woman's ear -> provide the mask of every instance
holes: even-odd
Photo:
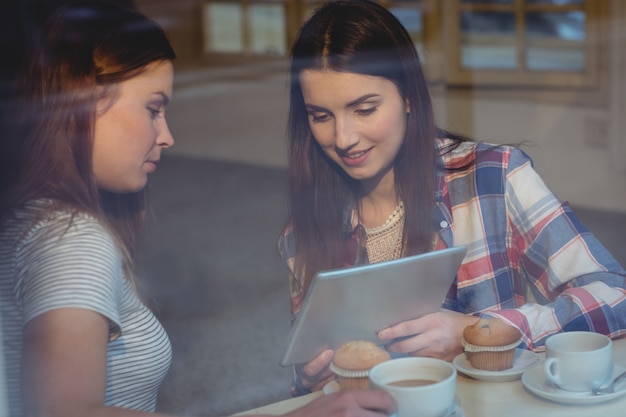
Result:
[[[410,104],[408,100],[409,99],[405,99],[405,101],[406,113],[409,114],[410,112]]]

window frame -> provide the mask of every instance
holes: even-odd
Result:
[[[397,7],[416,8],[422,11],[422,39],[425,56],[421,56],[424,73],[431,87],[449,90],[467,89],[483,91],[487,95],[498,95],[508,91],[512,93],[542,100],[583,102],[600,104],[606,100],[606,76],[609,61],[606,42],[608,28],[602,26],[602,22],[609,18],[609,0],[586,0],[582,6],[586,14],[585,61],[585,71],[519,70],[524,62],[525,49],[524,30],[517,28],[518,54],[522,54],[517,70],[461,68],[461,46],[460,11],[471,9],[500,10],[513,7],[523,16],[524,11],[546,11],[580,9],[575,5],[524,5],[524,0],[514,0],[513,6],[491,5],[462,5],[460,0],[377,0],[386,8]],[[289,50],[301,26],[314,8],[322,4],[326,0],[202,0],[203,6],[212,3],[235,3],[242,7],[242,28],[243,50],[239,53],[209,51],[210,41],[206,32],[207,16],[204,7],[202,12],[203,26],[204,55],[220,61],[225,59],[252,62],[270,60],[284,61],[288,58]],[[247,16],[250,4],[282,4],[284,8],[285,28],[286,56],[261,55],[252,51],[250,37],[250,26]]]
[[[443,2],[443,21],[445,37],[445,75],[446,83],[451,86],[549,86],[553,88],[574,87],[597,87],[601,62],[601,34],[599,24],[602,10],[601,1],[584,0],[583,5],[537,5],[525,4],[525,0],[515,0],[512,5],[462,4],[460,0],[448,0]],[[585,12],[585,38],[584,42],[585,60],[585,68],[581,71],[549,70],[532,70],[525,68],[526,61],[525,12],[562,12],[579,10]],[[460,14],[465,11],[505,11],[514,12],[516,21],[517,68],[512,70],[504,69],[473,69],[463,68],[461,62],[461,43]]]
[[[298,0],[203,0],[201,14],[202,24],[202,47],[205,55],[210,56],[224,56],[254,58],[284,59],[280,55],[259,53],[253,50],[251,27],[250,11],[251,7],[259,4],[274,5],[282,5],[284,12],[285,29],[284,38],[285,43],[284,47],[287,55],[289,49],[291,40],[290,36],[294,31],[292,22],[294,22],[293,13],[294,5]],[[208,13],[207,9],[210,4],[235,4],[241,6],[240,22],[242,46],[242,50],[237,52],[217,51],[211,49],[211,42],[210,33],[207,29],[210,23],[208,19]]]

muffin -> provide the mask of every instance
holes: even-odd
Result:
[[[337,375],[339,385],[341,390],[354,389],[369,389],[369,372],[371,368],[380,363],[390,359],[389,353],[372,342],[361,340],[345,343],[336,350],[330,366],[331,371]]]
[[[496,318],[482,318],[473,325],[464,328],[462,344],[464,348],[466,356],[472,367],[476,369],[490,371],[499,371],[512,368],[515,356],[515,349],[519,344],[521,340],[521,332],[516,328],[506,324],[501,320]]]

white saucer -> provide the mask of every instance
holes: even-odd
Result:
[[[626,384],[618,384],[615,393],[594,395],[590,392],[572,392],[562,390],[546,380],[542,363],[527,370],[522,376],[522,383],[528,390],[540,397],[559,403],[568,405],[585,404],[595,404],[611,400],[626,394]],[[612,380],[618,375],[626,370],[626,369],[618,365],[614,364],[613,374],[610,380]]]
[[[458,404],[455,404],[453,408],[445,417],[463,417],[465,416],[462,410]]]
[[[444,417],[465,417],[465,416],[462,410],[457,403],[453,407]],[[397,417],[397,414],[393,414],[389,417]]]
[[[492,371],[480,370],[473,367],[467,359],[464,352],[454,358],[453,363],[457,370],[468,376],[478,380],[489,382],[504,382],[517,380],[521,377],[524,371],[540,362],[540,357],[535,353],[525,349],[516,348],[515,353],[515,357],[513,367],[509,369],[500,371]]]
[[[330,381],[324,385],[322,390],[325,395],[328,395],[339,391],[340,389],[339,385],[337,381]]]
[[[339,391],[339,385],[337,381],[330,381],[324,385],[322,390],[325,395],[328,395]],[[464,414],[462,410],[459,405],[455,403],[453,408],[451,409],[449,413],[444,416],[446,417],[464,417]],[[394,414],[390,417],[396,417],[396,414]]]

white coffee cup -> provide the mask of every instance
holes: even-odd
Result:
[[[444,417],[453,409],[454,405],[457,372],[453,365],[443,360],[423,357],[404,357],[383,362],[372,368],[369,375],[371,388],[380,389],[388,392],[395,400],[397,404],[397,417]]]
[[[546,359],[543,365],[546,378],[563,390],[578,392],[589,391],[602,385],[611,377],[613,368],[612,359],[612,342],[610,338],[598,333],[577,331],[575,332],[566,332],[553,335],[546,340]]]

